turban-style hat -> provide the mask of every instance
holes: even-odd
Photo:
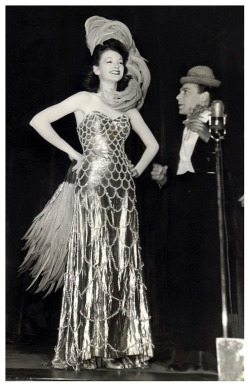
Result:
[[[95,46],[101,44],[106,40],[113,38],[123,43],[129,54],[126,65],[128,72],[126,73],[132,77],[126,89],[120,92],[116,91],[114,94],[112,102],[105,100],[105,102],[113,108],[122,111],[126,111],[133,108],[137,108],[139,110],[143,104],[151,80],[150,73],[144,58],[142,58],[136,47],[129,30],[126,25],[119,21],[113,20],[109,20],[105,18],[97,16],[88,18],[85,24],[86,34],[86,42],[92,56]]]

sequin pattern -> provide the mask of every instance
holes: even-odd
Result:
[[[86,360],[94,358],[123,358],[129,356],[137,360],[138,364],[153,356],[149,317],[145,285],[143,279],[143,266],[139,241],[135,186],[129,167],[129,161],[124,150],[124,144],[130,132],[129,118],[125,114],[113,119],[97,111],[88,114],[77,129],[84,156],[75,184],[74,214],[69,242],[69,251],[66,272],[64,278],[64,286],[58,340],[55,357],[53,363],[55,367],[64,368],[70,366],[76,369]]]

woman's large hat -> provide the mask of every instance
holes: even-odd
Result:
[[[206,66],[195,66],[188,71],[187,76],[181,78],[180,81],[181,84],[190,83],[200,84],[203,85],[216,88],[220,86],[221,82],[222,81],[216,80],[214,75],[212,69]]]
[[[86,36],[86,42],[92,56],[95,46],[101,44],[106,40],[113,38],[123,43],[129,54],[126,65],[128,72],[127,72],[132,78],[124,91],[120,92],[115,92],[114,96],[114,100],[111,105],[110,102],[106,101],[112,108],[122,111],[126,111],[132,108],[140,109],[144,102],[151,78],[150,73],[144,58],[143,59],[136,47],[128,28],[124,23],[115,20],[111,20],[98,16],[88,18],[85,24]]]

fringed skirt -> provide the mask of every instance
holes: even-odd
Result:
[[[41,252],[32,273],[35,278],[42,273],[43,277],[39,288],[44,291],[45,283],[50,292],[53,287],[64,284],[58,337],[53,364],[56,368],[72,367],[78,370],[87,359],[128,359],[137,367],[154,355],[151,338],[150,321],[146,296],[146,289],[143,278],[143,264],[141,260],[138,229],[138,215],[135,206],[136,201],[134,183],[132,178],[128,185],[117,188],[101,185],[82,184],[81,175],[76,179],[70,169],[68,175],[63,183],[37,219],[25,237],[28,241],[26,247],[30,246],[30,254],[24,263],[23,270],[30,264],[32,254],[39,244],[43,247],[44,258],[41,260]],[[54,234],[48,233],[41,241],[41,234],[48,225]],[[66,242],[67,253],[63,255],[61,250],[59,258],[57,251],[65,247]],[[58,236],[60,228],[64,234],[64,238]]]

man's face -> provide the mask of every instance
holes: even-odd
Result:
[[[177,96],[176,99],[178,100],[179,110],[179,114],[184,115],[188,115],[196,105],[201,104],[202,104],[202,93],[199,94],[198,84],[188,83],[186,83],[181,87],[180,92]]]

